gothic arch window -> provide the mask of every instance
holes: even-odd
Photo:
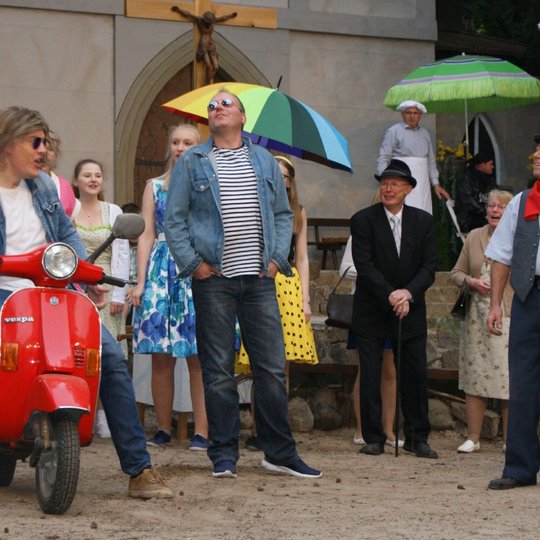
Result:
[[[495,166],[495,176],[498,184],[501,184],[501,154],[492,128],[486,116],[481,113],[476,115],[469,124],[468,131],[470,146],[470,152],[473,156],[480,151],[489,153],[494,156]]]

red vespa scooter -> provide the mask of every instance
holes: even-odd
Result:
[[[8,296],[0,311],[0,487],[9,486],[13,480],[17,460],[29,460],[30,466],[36,469],[35,480],[38,501],[44,513],[63,514],[70,506],[76,493],[80,462],[80,447],[91,443],[101,372],[101,328],[98,310],[84,293],[66,288],[69,283],[125,285],[126,281],[105,275],[102,269],[92,263],[115,238],[137,238],[145,227],[141,216],[124,214],[117,217],[110,237],[85,261],[80,261],[72,247],[62,243],[47,244],[30,253],[0,257],[0,274],[31,279],[37,287],[21,289]]]

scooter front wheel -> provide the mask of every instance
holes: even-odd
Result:
[[[0,487],[7,487],[11,485],[14,476],[16,465],[16,458],[13,456],[0,455]]]
[[[80,444],[77,421],[67,413],[63,411],[57,411],[51,417],[50,448],[43,450],[36,468],[35,479],[38,502],[43,512],[50,514],[63,514],[68,510],[75,496],[78,481],[80,465]]]

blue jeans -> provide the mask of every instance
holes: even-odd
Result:
[[[144,469],[151,466],[151,461],[146,446],[145,434],[141,425],[137,409],[133,385],[128,370],[127,363],[120,346],[106,328],[102,324],[102,369],[100,389],[100,397],[102,401],[112,438],[123,472],[132,476],[136,476]]]
[[[207,454],[214,464],[224,460],[237,461],[239,457],[238,449],[239,425],[239,399],[234,377],[235,343],[235,323],[237,317],[241,330],[243,342],[250,359],[256,397],[254,413],[257,429],[257,434],[266,457],[274,464],[289,465],[297,459],[296,445],[291,433],[288,418],[288,399],[285,383],[285,354],[281,322],[276,297],[274,279],[245,276],[230,278],[213,276],[204,280],[191,280],[197,318],[197,342],[203,377],[211,443]]]
[[[526,484],[536,484],[538,471],[540,470],[540,443],[537,430],[540,417],[539,397],[540,393],[540,290],[533,286],[523,304],[515,295],[512,303],[509,342],[509,405],[508,428],[503,476],[513,478]]]
[[[100,396],[104,407],[112,438],[123,472],[133,477],[152,464],[146,448],[145,434],[140,423],[135,400],[134,390],[127,366],[127,363],[119,344],[102,324],[102,369],[100,389]],[[0,289],[0,307],[12,292]]]

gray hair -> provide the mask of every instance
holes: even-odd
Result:
[[[496,189],[492,190],[488,193],[488,202],[495,198],[499,199],[506,205],[511,201],[514,196],[511,192],[505,190],[501,190]]]

